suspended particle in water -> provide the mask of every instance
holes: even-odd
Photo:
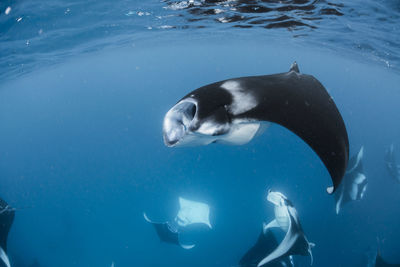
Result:
[[[5,15],[8,15],[11,11],[11,7],[9,6],[8,6],[5,11]]]

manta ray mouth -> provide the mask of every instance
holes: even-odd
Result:
[[[177,146],[181,140],[185,137],[191,126],[193,121],[195,118],[197,110],[197,103],[192,99],[186,99],[181,101],[169,110],[165,116],[163,126],[163,137],[165,145],[169,147]]]

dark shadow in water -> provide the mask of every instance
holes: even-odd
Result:
[[[325,1],[311,0],[252,0],[248,1],[238,0],[227,0],[223,1],[205,0],[173,1],[165,0],[168,9],[179,11],[184,11],[183,15],[189,23],[202,23],[204,24],[212,22],[233,24],[230,26],[241,28],[251,28],[255,26],[263,27],[267,29],[280,28],[286,28],[290,30],[295,30],[299,28],[304,28],[315,29],[318,25],[318,21],[322,20],[328,16],[342,16],[343,14],[340,10],[344,5],[332,3]],[[207,25],[200,25],[204,27]]]

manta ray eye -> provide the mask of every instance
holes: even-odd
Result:
[[[190,111],[190,114],[192,118],[194,118],[196,113],[197,108],[196,105],[192,104],[188,111]]]
[[[185,119],[189,121],[192,121],[194,118],[196,114],[197,108],[195,104],[193,103],[187,102],[189,103],[184,103],[186,104],[182,106],[183,119]]]

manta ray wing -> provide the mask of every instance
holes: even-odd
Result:
[[[176,103],[165,115],[163,125],[163,133],[164,143],[169,147],[189,145],[206,145],[219,142],[237,145],[245,144],[259,134],[261,123],[270,122],[278,124],[286,128],[298,136],[316,152],[330,174],[333,185],[327,188],[328,193],[333,193],[339,185],[347,167],[349,152],[349,145],[347,132],[343,119],[332,98],[322,84],[313,76],[299,73],[298,65],[294,63],[289,72],[268,75],[241,77],[220,81],[200,87],[189,93]]]
[[[3,252],[7,252],[7,240],[9,232],[14,220],[15,214],[15,209],[11,207],[7,204],[7,202],[0,198],[0,247],[5,251]]]
[[[291,233],[292,231],[292,222],[293,221],[289,220],[289,227],[287,232],[284,238],[277,248],[273,251],[267,256],[258,263],[257,267],[260,267],[265,265],[272,261],[289,254],[288,253],[290,249],[296,241],[296,237]],[[289,216],[289,214],[286,215]]]
[[[264,231],[264,228],[263,228],[257,240],[256,244],[247,251],[241,259],[239,263],[239,267],[253,267],[257,265],[263,258],[274,250],[278,245],[278,243],[272,231],[268,230]],[[273,267],[288,267],[292,266],[292,262],[291,258],[287,257],[282,257],[284,258],[279,258],[270,262],[264,266]]]
[[[185,249],[190,249],[194,247],[196,245],[192,245],[182,244],[179,239],[179,232],[175,229],[167,222],[154,222],[149,219],[145,213],[143,213],[144,217],[146,221],[152,224],[160,240],[160,241],[164,242],[178,245]]]
[[[387,169],[389,173],[396,181],[400,182],[400,165],[398,165],[396,159],[394,151],[394,146],[392,143],[391,146],[387,150],[385,156],[385,161]]]
[[[335,193],[336,205],[336,213],[338,214],[343,206],[347,203],[356,200],[360,200],[362,199],[367,188],[368,182],[365,174],[364,174],[362,161],[363,155],[363,147],[362,147],[357,155],[352,157],[349,162],[349,167],[345,175],[341,184],[338,189]]]
[[[4,250],[0,247],[0,260],[4,263],[6,267],[10,267],[10,262],[8,257]]]
[[[210,211],[209,207],[207,204],[190,200],[185,199],[181,197],[179,199],[180,208],[177,215],[175,219],[179,226],[184,227],[191,224],[204,224],[210,228],[212,228],[209,217]]]

